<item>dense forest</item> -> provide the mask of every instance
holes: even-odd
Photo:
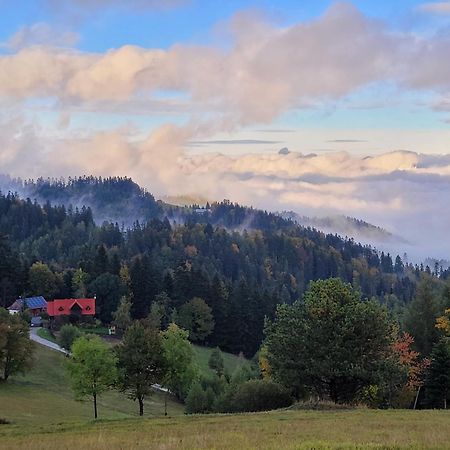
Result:
[[[167,323],[175,317],[190,323],[201,320],[207,311],[210,333],[196,333],[198,341],[232,352],[253,355],[262,342],[265,317],[273,318],[277,304],[290,304],[302,297],[311,281],[336,277],[350,283],[361,292],[363,299],[375,298],[388,306],[394,316],[401,322],[403,311],[415,299],[418,282],[427,275],[439,290],[448,274],[438,267],[422,267],[405,264],[399,256],[395,258],[353,241],[300,226],[277,215],[224,201],[205,206],[178,207],[159,202],[128,178],[105,178],[83,177],[64,181],[60,180],[14,181],[15,192],[2,193],[0,200],[0,304],[7,307],[18,295],[43,295],[47,298],[97,295],[98,318],[106,323],[110,323],[122,297],[130,298],[133,318],[146,318],[157,306],[161,320]],[[113,211],[117,220],[111,221]]]

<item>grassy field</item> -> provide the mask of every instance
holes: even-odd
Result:
[[[96,334],[102,336],[108,336],[109,334],[109,328],[107,327],[96,327],[88,328],[80,327],[79,329],[82,333],[91,334]]]
[[[40,425],[83,420],[89,420],[92,416],[92,405],[90,401],[79,402],[74,400],[69,381],[64,367],[65,361],[64,355],[36,344],[35,362],[32,369],[24,376],[16,376],[12,378],[6,384],[0,384],[0,418],[4,418],[14,424],[27,425]],[[119,393],[112,391],[101,396],[99,403],[99,412],[100,418],[109,419],[129,418],[138,415],[138,405]],[[164,398],[162,393],[156,393],[146,401],[145,414],[152,417],[164,415]],[[207,375],[212,373],[208,366],[208,360],[212,349],[195,346],[195,352],[196,362],[202,374]],[[223,353],[224,360],[226,369],[231,373],[242,364],[248,364],[247,360],[229,354]],[[185,407],[173,400],[169,400],[168,409],[170,416],[183,414]],[[47,330],[41,328],[37,333],[43,338],[55,341]]]
[[[186,416],[154,419],[105,421],[96,423],[91,421],[77,424],[49,426],[36,429],[4,425],[0,426],[0,448],[8,449],[49,450],[82,449],[86,450],[177,449],[275,449],[279,450],[290,449],[440,449],[450,448],[450,412],[436,411],[390,411],[354,410],[337,412],[323,411],[284,411],[254,414],[232,415]]]
[[[36,349],[34,368],[24,376],[15,376],[6,383],[0,384],[0,417],[20,426],[53,424],[70,421],[89,420],[92,416],[92,405],[89,401],[83,402],[75,401],[70,386],[65,369],[65,356],[35,343]],[[110,392],[100,397],[99,408],[100,418],[113,419],[135,417],[138,413],[138,405],[121,394],[116,392]],[[147,416],[159,416],[164,414],[164,399],[162,394],[156,393],[146,401],[145,412]],[[183,406],[175,401],[169,400],[169,414],[174,415],[183,413]],[[3,445],[0,441],[0,449]]]
[[[165,449],[200,449],[299,449],[441,449],[450,448],[450,411],[418,411],[402,410],[380,411],[362,409],[333,411],[314,411],[286,410],[255,414],[225,415],[183,416],[183,406],[170,399],[169,404],[169,417],[163,418],[163,395],[156,394],[146,402],[146,418],[137,418],[137,405],[119,393],[112,392],[104,395],[99,402],[100,421],[92,421],[92,406],[90,402],[78,402],[73,399],[64,366],[66,358],[61,354],[36,344],[36,365],[26,376],[16,376],[6,383],[0,385],[0,417],[8,420],[11,424],[0,425],[0,450],[54,450],[75,449],[98,450]],[[207,363],[211,349],[195,347],[197,359],[203,373],[209,371]],[[224,354],[227,368],[231,373],[241,364],[249,364],[246,360]]]

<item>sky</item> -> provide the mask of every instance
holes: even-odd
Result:
[[[430,2],[416,0],[335,2],[323,0],[0,0],[0,172],[25,178],[42,176],[117,175],[130,176],[157,196],[191,195],[212,200],[228,199],[274,211],[292,210],[300,214],[319,216],[343,214],[369,221],[401,237],[401,249],[416,258],[430,256],[450,259],[450,240],[446,240],[450,219],[450,1]]]

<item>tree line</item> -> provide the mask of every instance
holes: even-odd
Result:
[[[181,325],[195,327],[193,318],[201,310],[200,317],[207,317],[207,333],[199,333],[196,341],[235,353],[243,352],[250,357],[257,351],[263,338],[264,317],[273,318],[277,304],[291,304],[303,295],[312,280],[338,277],[361,291],[363,298],[375,298],[401,316],[414,297],[422,273],[429,272],[433,279],[444,280],[446,272],[435,278],[430,269],[412,265],[366,246],[309,228],[304,228],[270,213],[240,206],[227,201],[207,205],[206,213],[198,214],[195,208],[179,208],[158,203],[156,217],[146,222],[137,222],[127,228],[108,222],[96,224],[91,207],[76,207],[46,203],[42,206],[36,202],[9,193],[0,197],[0,304],[7,307],[19,295],[44,295],[47,299],[97,295],[98,318],[105,323],[110,323],[123,295],[130,299],[132,319],[145,318],[150,312],[158,310],[166,323],[176,316]],[[107,202],[118,189],[128,184],[127,180],[103,180],[88,178],[68,183],[71,189],[97,192],[97,202]],[[67,184],[43,182],[39,193],[67,191]],[[142,198],[148,198],[149,193],[141,192]]]
[[[144,403],[156,384],[162,385],[184,402],[188,413],[256,411],[288,406],[295,400],[329,400],[336,403],[363,404],[377,408],[399,408],[418,407],[447,408],[450,390],[450,308],[438,309],[430,316],[423,310],[422,319],[416,317],[413,322],[433,329],[434,337],[423,347],[425,340],[420,344],[385,307],[375,300],[362,299],[360,292],[350,284],[336,278],[312,282],[302,299],[290,304],[278,304],[273,319],[265,318],[263,342],[257,353],[258,369],[246,366],[233,374],[226,373],[221,352],[218,348],[210,354],[209,365],[213,372],[213,376],[200,376],[193,361],[193,351],[188,331],[171,321],[164,325],[159,313],[152,310],[146,318],[133,320],[130,313],[131,305],[129,299],[123,298],[113,320],[123,337],[117,346],[111,347],[99,338],[82,335],[74,325],[64,325],[59,332],[59,343],[71,353],[68,365],[74,391],[78,397],[91,396],[97,418],[97,398],[107,389],[119,389],[138,403],[140,416],[144,414]],[[10,375],[27,369],[32,351],[26,322],[18,315],[12,316],[0,309],[0,368],[5,382]],[[420,303],[445,302],[447,291],[431,291],[430,275],[424,275],[410,314],[414,314]]]

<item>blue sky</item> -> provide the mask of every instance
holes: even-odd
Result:
[[[81,18],[64,15],[57,11],[44,0],[0,0],[0,5],[4,13],[0,17],[0,39],[5,40],[22,26],[38,22],[44,22],[60,26],[62,24],[74,28],[82,36],[78,48],[89,51],[103,51],[126,44],[140,45],[146,47],[166,48],[180,42],[192,42],[199,43],[210,38],[211,32],[217,24],[230,18],[238,11],[253,9],[263,11],[279,22],[289,24],[319,16],[334,2],[327,0],[283,0],[279,1],[261,0],[256,1],[236,0],[188,0],[180,6],[154,10],[150,9],[146,10],[115,6],[95,9],[93,13],[87,13]],[[356,0],[352,3],[369,16],[382,19],[403,28],[414,29],[432,29],[441,18],[424,16],[417,11],[417,7],[424,3],[416,0],[375,1],[371,0]]]

